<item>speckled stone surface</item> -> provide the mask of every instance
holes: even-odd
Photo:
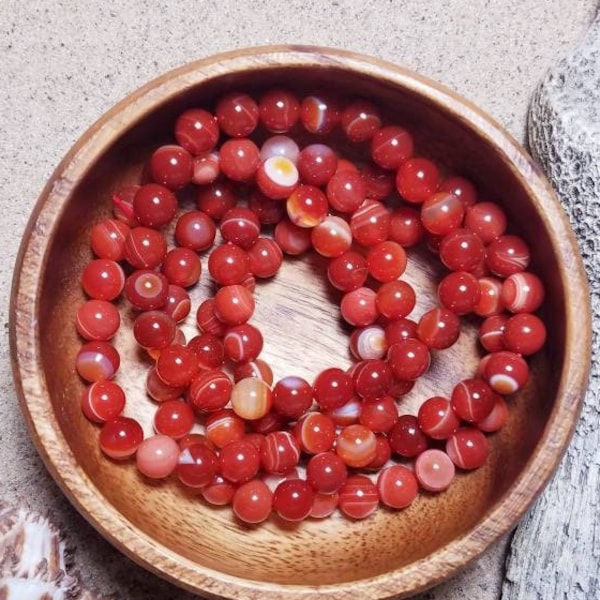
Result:
[[[108,108],[151,78],[191,60],[222,51],[254,45],[292,43],[324,45],[358,51],[401,64],[440,81],[481,106],[523,142],[529,97],[546,70],[581,39],[593,16],[596,0],[472,0],[423,1],[417,0],[365,2],[356,0],[325,2],[262,0],[245,3],[223,0],[184,3],[127,1],[1,0],[0,7],[0,181],[2,212],[0,231],[3,251],[0,258],[0,285],[4,293],[0,316],[6,332],[11,274],[20,239],[32,207],[48,176],[75,140]],[[3,336],[0,353],[0,499],[52,513],[55,522],[67,532],[76,550],[77,565],[86,584],[121,598],[133,600],[192,599],[188,595],[151,576],[117,553],[71,508],[45,470],[28,437],[12,385],[7,335]],[[506,544],[504,539],[458,577],[422,595],[429,599],[496,598],[500,593]],[[558,510],[559,503],[550,501],[548,510]]]

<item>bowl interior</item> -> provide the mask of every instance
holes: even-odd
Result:
[[[500,513],[498,509],[532,467],[562,396],[569,321],[564,257],[547,213],[558,210],[548,195],[540,200],[538,174],[508,139],[503,148],[493,124],[469,105],[403,71],[342,55],[329,55],[325,61],[300,50],[289,60],[284,53],[245,60],[233,57],[193,66],[157,81],[117,107],[84,138],[62,166],[42,196],[21,268],[34,275],[21,281],[17,294],[30,295],[35,322],[16,334],[31,336],[31,356],[17,355],[24,389],[24,406],[41,453],[63,489],[102,534],[146,567],[191,589],[234,597],[252,597],[254,582],[263,589],[256,597],[266,597],[271,588],[283,596],[303,586],[325,586],[321,593],[342,594],[356,584],[394,573],[390,594],[365,587],[365,598],[412,591],[436,582],[464,564],[512,524],[539,490]],[[414,134],[417,154],[438,160],[447,171],[466,176],[476,183],[482,197],[498,201],[508,213],[512,228],[530,243],[533,255],[532,266],[548,287],[544,313],[553,317],[545,350],[530,361],[531,375],[526,389],[511,398],[508,424],[490,439],[492,452],[485,466],[473,473],[460,473],[449,490],[439,496],[422,493],[408,509],[395,512],[382,509],[365,521],[353,522],[340,516],[288,526],[274,519],[253,528],[236,522],[228,508],[216,509],[184,491],[172,480],[153,484],[143,480],[132,464],[117,464],[106,459],[98,448],[98,429],[83,417],[78,402],[84,386],[74,372],[75,355],[81,343],[73,325],[75,311],[84,298],[79,282],[81,269],[91,257],[88,240],[90,226],[111,214],[111,195],[122,183],[139,181],[145,161],[157,146],[173,141],[173,124],[180,111],[195,106],[211,109],[225,91],[242,90],[257,96],[276,85],[293,89],[301,97],[315,90],[329,90],[347,99],[358,97],[375,101],[388,122],[403,125]],[[275,280],[258,284],[255,320],[267,340],[264,355],[278,377],[295,373],[310,380],[324,367],[349,365],[348,331],[339,320],[335,306],[339,298],[327,285],[322,260],[311,258],[288,260]],[[476,340],[477,321],[464,319],[463,334],[455,347],[435,355],[431,371],[400,404],[402,412],[413,412],[429,394],[448,395],[456,382],[473,373],[481,353]],[[149,434],[155,407],[143,391],[148,362],[135,347],[129,328],[133,314],[123,301],[120,305],[124,324],[115,341],[123,359],[118,379],[129,396],[126,414],[138,417]],[[416,286],[419,299],[415,317],[434,305],[436,283],[442,271],[436,258],[424,251],[411,252],[406,277]],[[360,159],[365,150],[336,138],[332,141],[341,153]],[[194,304],[212,292],[207,272],[192,293]],[[451,548],[459,550],[443,564],[431,564],[419,574],[417,567]],[[193,315],[184,326],[189,338],[195,333]],[[182,196],[182,210],[193,207],[193,197]],[[473,535],[480,537],[470,549],[460,544]],[[550,462],[558,460],[561,449],[550,451]],[[548,473],[539,465],[539,477],[544,481]],[[31,380],[23,375],[31,361]],[[492,513],[502,522],[490,522]],[[33,382],[38,369],[41,382]]]

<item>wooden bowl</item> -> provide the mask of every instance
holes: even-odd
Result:
[[[31,435],[47,467],[73,504],[103,536],[140,565],[180,586],[211,597],[268,600],[406,597],[454,574],[515,525],[547,483],[565,450],[577,421],[589,365],[590,324],[588,289],[576,243],[566,218],[539,169],[513,139],[479,109],[433,82],[390,64],[345,52],[318,48],[289,46],[262,48],[226,54],[196,62],[158,78],[119,103],[87,131],[60,164],[43,191],[25,233],[14,276],[10,331],[14,375]],[[111,214],[111,194],[121,183],[138,181],[145,161],[156,146],[171,140],[174,120],[183,109],[195,106],[214,107],[215,99],[231,89],[258,94],[275,86],[286,86],[302,95],[316,89],[330,89],[348,98],[358,96],[375,101],[388,121],[406,125],[414,134],[418,153],[441,162],[449,169],[474,180],[482,196],[499,201],[508,214],[514,230],[530,242],[534,269],[544,279],[548,295],[543,310],[549,334],[545,349],[532,359],[528,387],[509,400],[509,420],[500,433],[490,436],[491,454],[483,469],[458,475],[449,490],[436,496],[423,493],[404,511],[378,510],[373,517],[355,522],[339,516],[287,526],[273,518],[260,526],[248,527],[235,521],[229,508],[214,510],[170,480],[152,484],[143,481],[133,464],[115,464],[103,457],[98,447],[98,428],[83,418],[78,401],[84,387],[73,366],[80,343],[73,324],[75,310],[84,298],[79,282],[81,269],[91,257],[87,235],[93,223]],[[338,319],[337,297],[326,284],[322,261],[315,258],[287,261],[275,281],[258,285],[256,321],[266,337],[265,359],[272,364],[276,379],[292,373],[311,379],[325,366],[349,366],[347,331]],[[479,357],[475,321],[466,320],[459,342],[449,350],[435,354],[432,369],[401,404],[402,412],[412,412],[429,393],[449,394],[458,379],[472,374]],[[145,365],[125,327],[114,341],[123,356],[119,380],[129,395],[127,414],[136,415],[150,433],[154,406],[144,393]],[[442,271],[434,258],[419,250],[412,254],[406,276],[418,289],[417,316],[434,303],[436,280]],[[210,292],[205,274],[193,295],[195,301]],[[122,304],[123,320],[130,325],[132,312]],[[184,327],[193,335],[193,320]]]

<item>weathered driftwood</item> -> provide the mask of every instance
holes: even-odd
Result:
[[[600,15],[581,46],[549,72],[536,91],[530,108],[529,137],[532,154],[542,164],[560,197],[576,232],[590,281],[593,318],[593,358],[589,389],[580,422],[560,469],[546,492],[516,531],[507,559],[506,579],[503,589],[503,599],[600,599],[599,575],[600,571],[600,353],[598,345],[600,326]]]

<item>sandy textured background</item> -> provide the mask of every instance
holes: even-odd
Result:
[[[307,2],[295,0],[260,0],[244,3],[229,0],[194,2],[165,1],[150,3],[138,1],[31,1],[0,0],[0,240],[0,287],[4,292],[0,316],[6,332],[8,319],[8,301],[13,264],[29,213],[48,176],[75,140],[108,108],[151,78],[191,60],[221,51],[255,45],[282,43],[318,44],[358,51],[401,64],[440,81],[481,106],[523,142],[528,101],[534,87],[549,66],[578,42],[593,17],[596,0],[436,0]],[[193,598],[146,573],[116,552],[71,508],[45,470],[27,435],[12,384],[7,334],[0,345],[0,499],[53,513],[54,521],[66,530],[77,549],[77,561],[86,584],[130,600],[183,599]],[[430,599],[498,598],[507,540],[503,540],[460,576],[422,596]]]

